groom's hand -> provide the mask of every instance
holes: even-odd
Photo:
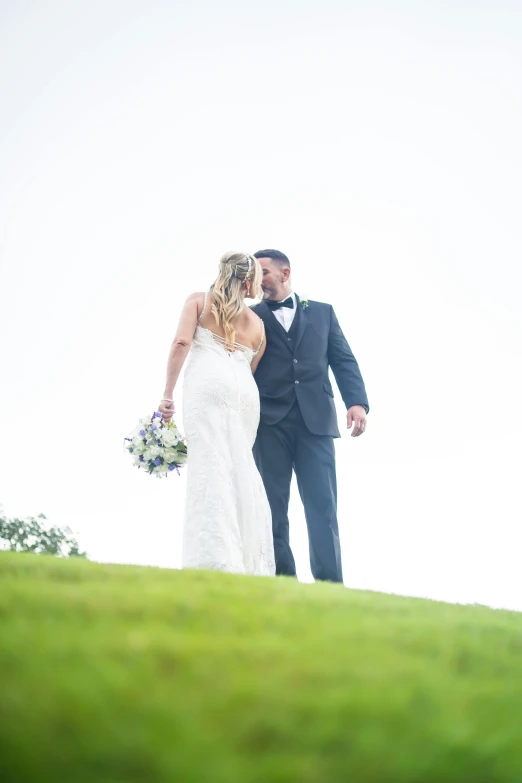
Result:
[[[366,426],[366,412],[363,406],[356,405],[347,410],[347,428],[349,429],[353,426],[353,430],[351,434],[352,437],[356,437],[364,433]]]

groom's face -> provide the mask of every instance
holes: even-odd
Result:
[[[262,271],[262,280],[261,285],[263,292],[263,300],[269,299],[279,300],[284,293],[284,284],[288,281],[290,270],[269,258],[258,258]]]

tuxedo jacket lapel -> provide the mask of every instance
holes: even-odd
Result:
[[[298,318],[297,327],[297,333],[295,343],[295,352],[298,348],[308,323],[307,308],[303,308],[300,302],[299,298],[296,293],[296,306],[299,312],[296,311],[295,318]]]

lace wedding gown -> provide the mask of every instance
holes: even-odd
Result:
[[[198,568],[257,575],[275,575],[271,513],[266,493],[252,454],[260,413],[259,393],[249,365],[257,352],[235,342],[233,352],[226,349],[222,338],[198,323],[185,372],[183,390],[183,422],[188,451],[186,500],[182,564],[184,568]],[[207,297],[200,319],[207,306]]]

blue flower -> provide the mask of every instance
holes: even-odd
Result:
[[[141,436],[145,436],[146,435],[146,431],[142,429],[142,430],[139,431],[139,433]]]
[[[162,462],[162,458],[158,456],[153,460],[153,464],[157,466],[159,466]]]
[[[154,412],[152,417],[153,419],[156,418],[161,418],[161,413],[157,412]]]
[[[168,470],[171,471],[175,469],[177,464],[173,463],[168,466]]]
[[[143,454],[141,455],[140,456],[140,461],[143,462],[145,461],[144,458]]]
[[[153,431],[155,431],[157,429],[156,425],[152,424],[151,425],[150,429]]]

